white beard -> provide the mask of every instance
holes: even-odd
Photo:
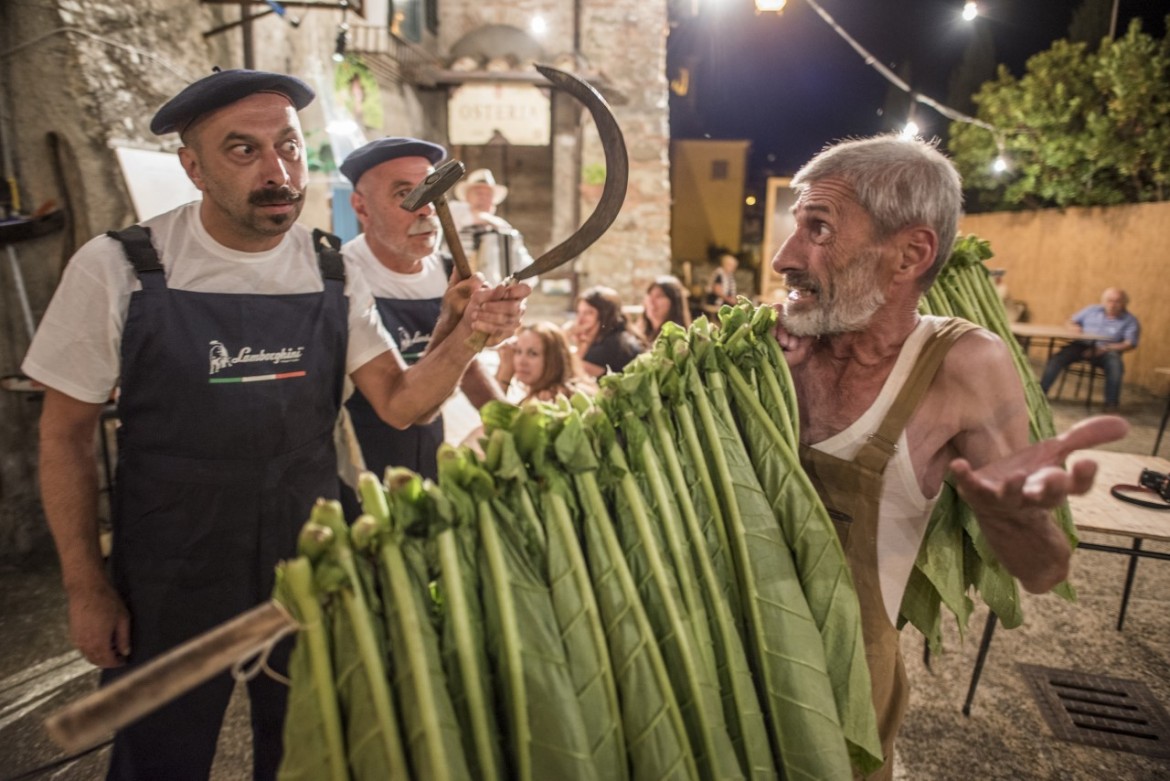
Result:
[[[830,335],[863,330],[886,300],[876,277],[879,252],[874,250],[864,252],[846,264],[836,280],[813,289],[818,297],[816,306],[803,311],[792,311],[787,303],[784,307],[783,326],[792,335],[808,337]]]

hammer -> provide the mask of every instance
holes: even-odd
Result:
[[[400,206],[405,210],[413,212],[432,202],[442,226],[443,233],[457,269],[461,278],[470,278],[472,272],[450,212],[445,193],[464,175],[465,167],[461,161],[452,159],[441,165],[406,196]]]

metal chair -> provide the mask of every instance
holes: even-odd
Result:
[[[1152,452],[1152,456],[1157,456],[1165,429],[1170,415],[1170,391],[1168,391],[1166,403],[1156,437]],[[1170,375],[1170,368],[1164,368],[1160,367],[1153,370],[1158,374]]]
[[[1104,388],[1105,376],[1104,369],[1088,359],[1080,359],[1070,364],[1061,375],[1057,389],[1056,396],[1061,397],[1066,378],[1071,375],[1076,377],[1076,383],[1073,393],[1074,399],[1080,394],[1082,382],[1087,376],[1088,386],[1086,400],[1086,409],[1091,409],[1095,380],[1099,377]]]

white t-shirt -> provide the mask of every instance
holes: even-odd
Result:
[[[77,399],[94,404],[106,401],[119,380],[121,339],[131,293],[142,288],[120,242],[103,235],[86,243],[70,260],[24,360],[22,370],[27,376]],[[149,228],[170,288],[199,292],[280,295],[322,291],[324,286],[309,229],[295,224],[270,251],[251,253],[232,250],[216,242],[203,227],[199,216],[200,202],[192,202],[142,223]],[[378,317],[373,297],[360,270],[347,262],[345,291],[349,301],[349,335],[345,367],[351,373],[387,350],[398,349]]]
[[[407,274],[396,272],[383,265],[372,253],[364,233],[343,245],[342,250],[349,265],[359,267],[374,297],[403,300],[411,300],[441,298],[448,288],[448,279],[442,258],[436,251],[422,260],[423,268],[419,272]]]

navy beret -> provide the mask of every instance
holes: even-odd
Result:
[[[370,142],[350,153],[339,167],[342,174],[348,178],[355,187],[362,174],[383,162],[404,157],[424,157],[434,165],[443,160],[446,155],[446,149],[439,145],[418,139],[405,137],[387,137]]]
[[[310,104],[316,96],[314,90],[302,80],[283,74],[253,70],[233,69],[229,70],[219,70],[189,85],[160,108],[151,121],[150,128],[153,133],[160,135],[173,132],[181,132],[197,118],[207,113],[226,106],[259,92],[274,92],[286,96],[298,111]]]

